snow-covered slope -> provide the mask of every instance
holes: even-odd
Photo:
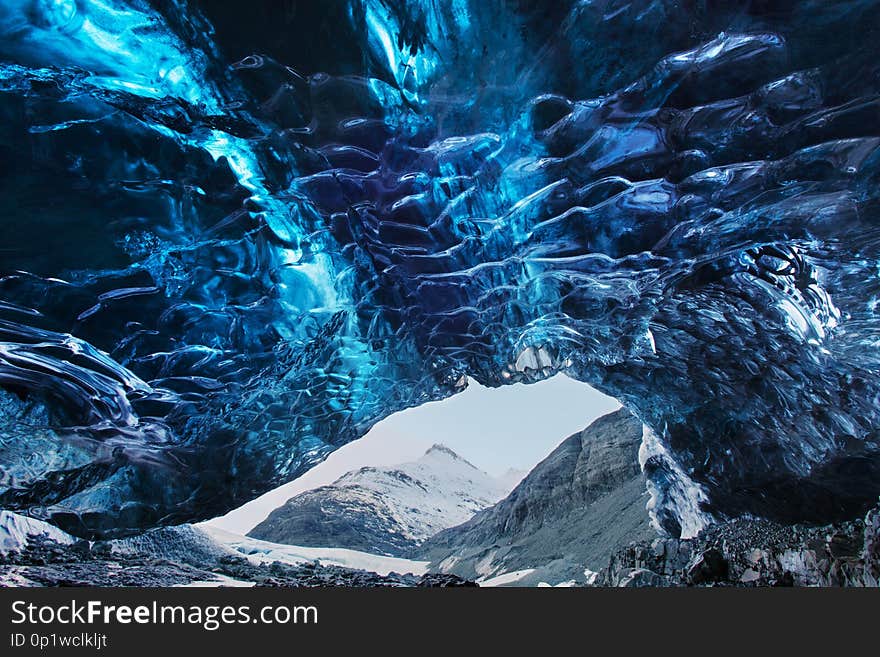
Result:
[[[62,544],[73,544],[76,539],[58,528],[45,522],[8,511],[0,510],[0,554],[19,551],[25,547],[32,537],[42,536]]]
[[[510,490],[509,480],[496,479],[477,468],[445,446],[435,445],[415,461],[388,468],[366,467],[345,474],[332,484],[303,493],[290,499],[250,532],[248,536],[273,542],[307,546],[346,548],[396,556],[404,555],[440,530],[457,525],[503,498]]]
[[[301,546],[279,544],[239,535],[212,527],[202,527],[201,529],[219,544],[257,564],[279,562],[294,565],[305,563],[316,563],[323,566],[329,565],[373,572],[383,576],[392,573],[421,575],[427,572],[428,562],[378,555],[342,548],[305,547]]]

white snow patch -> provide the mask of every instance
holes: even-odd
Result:
[[[643,437],[639,452],[639,462],[642,470],[649,459],[654,458],[661,460],[670,474],[671,483],[665,490],[659,490],[649,479],[648,488],[650,498],[646,506],[653,525],[659,531],[663,532],[656,517],[656,509],[661,505],[673,509],[681,527],[681,538],[692,538],[712,522],[712,517],[701,509],[701,503],[709,501],[703,488],[691,479],[671,457],[668,451],[653,431],[647,426],[643,424]]]
[[[490,550],[487,554],[474,565],[474,571],[483,578],[485,578],[494,573],[498,567],[494,563],[494,559],[497,553],[497,550]]]
[[[569,581],[562,582],[555,584],[551,584],[547,582],[542,581],[537,584],[537,588],[567,588],[576,587],[578,584],[576,580],[567,580]]]
[[[0,511],[0,554],[19,551],[26,547],[31,537],[42,536],[62,544],[72,544],[77,541],[74,537],[48,523],[8,511]]]
[[[200,528],[207,533],[216,541],[242,555],[255,564],[271,563],[275,561],[295,565],[305,563],[316,563],[320,565],[332,565],[373,572],[383,576],[391,573],[421,575],[427,573],[428,561],[418,561],[372,554],[349,549],[335,548],[306,547],[274,543],[235,534],[203,524]]]
[[[599,572],[591,570],[587,567],[584,571],[585,583],[589,586],[593,585],[596,581],[599,575]]]
[[[531,568],[501,574],[487,579],[478,579],[477,582],[481,587],[495,587],[514,583],[524,578],[535,571],[537,569]]]
[[[255,586],[255,582],[251,582],[239,580],[220,574],[215,574],[216,580],[206,580],[194,581],[184,584],[175,585],[175,588],[203,588],[226,587],[239,587],[246,588]]]

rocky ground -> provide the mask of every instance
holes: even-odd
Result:
[[[786,526],[762,520],[740,519],[716,525],[692,539],[661,538],[633,543],[615,553],[593,582],[593,586],[616,587],[711,586],[880,586],[880,504],[859,520],[817,527],[801,525]],[[61,544],[43,536],[34,536],[24,549],[0,554],[0,586],[175,586],[202,583],[280,587],[338,586],[347,587],[416,587],[475,586],[473,582],[449,574],[405,575],[376,573],[314,563],[290,564],[279,562],[260,564],[232,554],[212,554],[194,549],[189,563],[157,554],[154,550],[126,551],[111,542]]]
[[[144,587],[189,585],[195,583],[212,582],[218,585],[252,585],[264,587],[424,587],[465,586],[474,584],[451,575],[428,574],[423,576],[390,574],[384,576],[370,572],[310,563],[294,565],[277,562],[266,564],[255,564],[242,557],[222,555],[208,563],[189,564],[141,553],[121,553],[106,543],[81,541],[72,545],[62,545],[44,537],[33,537],[24,550],[0,554],[0,586],[133,586]]]
[[[635,543],[616,553],[596,580],[595,585],[632,587],[661,586],[880,586],[880,504],[862,519],[819,527],[800,525],[786,526],[762,520],[740,519],[712,526],[694,538],[685,540],[665,538]]]

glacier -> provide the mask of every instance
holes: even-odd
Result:
[[[754,515],[785,521],[827,521],[865,511],[880,495],[880,416],[878,412],[880,261],[880,2],[828,0],[562,0],[558,2],[344,0],[247,6],[178,0],[3,0],[0,4],[0,185],[3,231],[0,259],[0,506],[91,539],[214,517],[298,476],[393,412],[461,392],[469,377],[488,387],[537,380],[562,372],[622,401],[648,428],[652,443],[643,460],[658,522],[673,535],[694,520]]]

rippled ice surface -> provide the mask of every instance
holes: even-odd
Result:
[[[659,520],[674,533],[693,518],[753,513],[785,519],[823,520],[859,511],[880,495],[877,394],[880,129],[880,2],[603,0],[550,2],[353,0],[322,3],[187,3],[171,0],[7,0],[0,5],[0,222],[0,506],[47,519],[80,536],[110,535],[217,515],[295,477],[396,410],[459,392],[469,376],[490,387],[564,372],[618,398],[652,429],[643,455]]]

